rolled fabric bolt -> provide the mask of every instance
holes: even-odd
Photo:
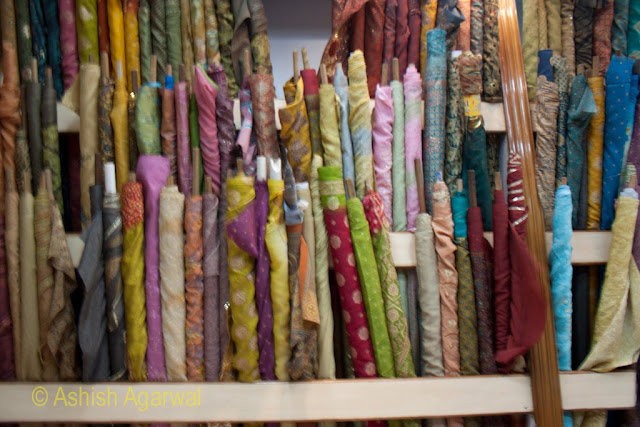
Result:
[[[404,137],[405,169],[406,213],[406,229],[409,231],[414,231],[418,209],[418,191],[417,174],[420,171],[415,171],[415,160],[418,159],[422,161],[421,126],[420,112],[421,108],[421,87],[420,76],[414,67],[409,67],[404,78],[405,103],[404,118]],[[403,223],[402,218],[398,218],[399,224]]]
[[[190,3],[192,36],[194,60],[196,65],[206,66],[206,30],[204,18],[204,7],[203,0],[192,0]]]
[[[160,132],[162,143],[162,154],[170,159],[170,174],[176,181],[177,177],[177,157],[176,134],[176,117],[174,97],[174,79],[171,73],[171,65],[169,64],[167,68],[167,73],[165,76],[165,85],[161,95],[161,102],[162,116]]]
[[[216,107],[215,100],[217,93],[217,86],[211,81],[202,68],[199,66],[195,68],[194,77],[194,92],[198,105],[198,117],[201,152],[202,152],[202,164],[204,173],[212,179],[212,186],[214,194],[219,194],[220,190],[220,156],[218,144],[217,125],[215,114]]]
[[[288,162],[292,167],[296,182],[308,182],[310,177],[311,159],[311,143],[309,133],[309,119],[303,96],[303,83],[302,79],[298,79],[296,84],[290,79],[284,86],[285,97],[290,100],[284,108],[280,109],[278,113],[282,127],[281,136],[284,145],[287,149],[287,154]]]
[[[127,108],[128,98],[126,88],[126,82],[124,78],[116,79],[116,84],[113,99],[113,107],[110,113],[111,125],[113,129],[117,192],[120,193],[124,184],[127,180],[130,163],[129,154],[129,120]],[[117,68],[122,72],[122,66],[120,63]]]
[[[114,81],[110,76],[108,66],[108,54],[103,52],[101,60],[101,75],[98,89],[99,93],[98,106],[98,131],[99,145],[103,162],[112,162],[115,160],[114,151],[113,130],[110,119],[110,113],[113,107]]]
[[[42,94],[41,117],[43,148],[43,167],[51,171],[54,196],[57,202],[58,208],[62,214],[64,211],[61,183],[60,156],[59,147],[57,121],[56,92],[53,85],[53,81],[50,70],[47,70]]]
[[[76,21],[75,0],[58,0],[58,4],[60,24],[60,42],[62,54],[62,68],[64,87],[65,90],[69,88],[75,80],[79,69]]]
[[[464,120],[463,111],[463,97],[461,87],[459,67],[459,61],[460,51],[453,51],[448,60],[447,89],[447,114],[446,131],[445,150],[444,179],[451,193],[455,191],[457,179],[462,178],[464,131],[463,124]]]
[[[167,61],[167,40],[166,17],[166,10],[167,4],[166,0],[149,0],[151,14],[150,15],[151,39],[151,51],[157,57],[158,77],[159,81],[164,80],[165,72]]]
[[[181,9],[180,0],[167,0],[166,3],[165,20],[167,55],[167,64],[172,65],[173,69],[176,71],[183,60],[181,28]]]
[[[213,0],[204,0],[205,37],[207,65],[212,66],[220,63],[220,51],[218,31],[218,24],[216,18],[216,12]]]
[[[80,68],[79,79],[80,91],[83,95],[80,99],[79,111],[80,119],[80,129],[79,133],[81,161],[80,167],[81,185],[80,193],[81,199],[81,218],[83,225],[88,224],[91,218],[91,204],[89,194],[89,189],[95,182],[95,156],[98,151],[98,128],[97,105],[100,68],[97,64],[89,63],[83,63]],[[78,7],[82,7],[79,2],[77,2]]]
[[[177,134],[177,159],[178,187],[183,194],[191,194],[192,176],[190,148],[188,114],[189,116],[189,95],[187,81],[180,81],[176,84],[175,93],[176,126]]]
[[[355,170],[353,154],[353,147],[351,139],[351,135],[349,129],[349,102],[348,81],[341,67],[337,67],[334,79],[335,90],[340,102],[340,136],[342,152],[342,172],[345,179],[350,179],[355,180]]]
[[[392,90],[390,86],[377,86],[375,93],[375,105],[372,120],[372,132],[374,159],[374,169],[378,193],[382,199],[384,207],[384,211],[388,221],[392,222],[392,154],[393,132],[393,119],[394,115],[392,95]]]
[[[37,74],[32,72],[32,80],[26,83],[26,94],[27,124],[29,140],[29,151],[31,162],[31,166],[32,180],[31,185],[34,190],[38,188],[39,181],[42,168],[42,157],[43,153],[42,146],[41,119],[40,109],[41,107],[41,94],[42,88],[38,80]]]
[[[145,202],[145,283],[148,343],[146,356],[147,366],[147,378],[151,381],[166,381],[166,373],[162,333],[162,320],[158,262],[159,253],[158,242],[158,232],[159,198],[161,190],[169,175],[169,160],[161,156],[155,155],[141,155],[138,160],[136,176],[143,186]]]
[[[145,84],[141,87],[136,99],[136,134],[139,153],[142,155],[156,155],[161,153],[160,120],[160,109],[158,93],[159,84],[157,82]]]
[[[234,74],[232,58],[232,47],[234,19],[230,0],[215,0],[214,3],[218,26],[218,33],[221,59],[229,89],[229,96],[234,99],[237,95],[238,89],[238,83]]]
[[[136,73],[135,78],[132,74],[132,70],[140,70],[140,48],[138,23],[137,14],[138,14],[139,0],[125,0],[124,13],[125,42],[126,74],[128,81],[127,90],[131,92],[134,86],[139,87],[140,83],[139,73]]]
[[[273,77],[269,74],[254,74],[250,76],[250,82],[252,105],[254,116],[254,125],[257,141],[259,154],[273,159],[279,157],[279,150],[277,146],[277,133],[275,125],[275,114],[273,101],[275,94],[274,95]]]
[[[162,189],[159,199],[159,215],[158,222],[159,236],[158,240],[159,256],[160,290],[162,306],[162,331],[165,353],[165,361],[168,381],[187,381],[185,331],[184,327],[186,319],[185,298],[185,270],[183,230],[185,202],[185,197],[175,185],[167,185]]]
[[[140,48],[139,52],[140,60],[140,73],[141,83],[145,83],[150,82],[150,57],[152,53],[151,35],[150,10],[149,0],[139,0],[138,15],[137,14]]]
[[[110,52],[112,69],[116,71],[118,62],[121,64],[122,71],[126,70],[125,41],[125,34],[124,21],[123,4],[122,0],[107,0],[109,28]],[[127,80],[123,71],[119,74],[116,74],[116,80]]]
[[[180,0],[180,26],[181,32],[182,54],[182,60],[181,64],[183,64],[186,70],[192,70],[194,65],[194,53],[192,43],[192,34],[191,15],[190,0]],[[187,71],[185,78],[187,82],[191,83],[192,79],[191,73]]]

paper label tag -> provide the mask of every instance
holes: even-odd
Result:
[[[464,95],[464,104],[465,116],[470,117],[481,116],[481,98],[479,94],[472,95]]]

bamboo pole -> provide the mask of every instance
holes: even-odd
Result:
[[[504,100],[505,119],[510,150],[520,154],[522,158],[524,192],[529,213],[526,239],[528,247],[539,265],[541,272],[540,280],[547,305],[547,311],[545,327],[540,340],[530,351],[530,370],[535,419],[538,426],[560,427],[563,425],[560,386],[554,328],[553,312],[550,299],[550,287],[542,210],[536,189],[535,176],[534,144],[522,54],[515,0],[499,0],[498,14],[500,42],[500,58]]]

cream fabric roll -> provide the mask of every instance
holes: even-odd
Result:
[[[439,291],[440,285],[439,281],[433,231],[431,221],[431,216],[426,213],[420,213],[416,219],[416,256],[417,264],[416,268],[418,279],[418,294],[420,310],[421,360],[421,368],[422,376],[444,376],[442,353],[441,331],[440,324],[440,295]]]
[[[89,194],[89,188],[95,184],[95,157],[98,150],[98,124],[97,115],[98,90],[100,75],[100,67],[96,64],[86,63],[81,65],[79,75],[80,94],[79,99],[79,112],[80,118],[79,141],[81,158],[80,162],[81,208],[81,219],[83,226],[87,225],[91,218],[91,206]]]
[[[34,223],[34,196],[29,192],[24,192],[20,198],[20,243],[21,291],[20,295],[21,303],[21,362],[22,378],[17,379],[23,381],[41,381],[41,364],[39,354],[39,323],[36,263]]]
[[[178,191],[178,186],[165,186],[160,195],[159,208],[159,263],[162,309],[162,326],[167,374],[167,381],[187,381],[186,370],[186,352],[185,329],[186,316],[185,299],[185,275],[183,251],[184,243],[183,234],[184,212],[184,195]]]

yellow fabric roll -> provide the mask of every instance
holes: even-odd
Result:
[[[126,333],[126,338],[129,372],[131,381],[147,381],[145,361],[148,337],[147,338],[144,272],[144,209],[141,183],[131,182],[125,184],[122,189],[123,252],[121,264],[121,269],[125,307]]]
[[[185,270],[183,253],[184,247],[183,232],[184,210],[184,195],[178,191],[178,186],[165,186],[160,194],[159,209],[159,264],[162,307],[162,326],[167,374],[167,381],[187,381],[185,324],[186,320],[185,295]]]
[[[303,96],[304,88],[303,83],[303,79],[300,77],[295,85],[291,79],[286,82],[283,88],[287,105],[278,111],[279,116],[282,128],[281,133],[281,138],[287,150],[287,156],[293,171],[296,182],[304,182],[309,181],[311,157],[311,145],[309,133],[309,123],[306,106]]]
[[[34,232],[36,245],[35,249],[38,302],[39,333],[40,339],[39,347],[40,351],[40,359],[42,366],[42,381],[56,381],[58,377],[58,371],[53,354],[48,345],[47,338],[51,321],[49,313],[51,308],[53,287],[53,271],[48,261],[48,252],[51,239],[51,222],[49,198],[44,182],[42,180],[34,204]]]
[[[35,240],[34,229],[34,196],[29,192],[24,192],[20,198],[20,217],[19,221],[20,235],[20,252],[21,290],[20,294],[21,332],[21,364],[22,376],[17,380],[24,381],[41,381],[41,365],[39,355],[39,314],[37,309],[38,305]]]
[[[287,365],[291,355],[289,343],[290,331],[289,327],[290,319],[290,312],[288,278],[288,255],[286,231],[284,220],[284,180],[268,180],[269,198],[269,212],[265,235],[265,239],[271,260],[271,269],[270,273],[273,314],[273,326],[275,361],[275,373],[278,380],[285,381],[289,380]]]
[[[79,77],[79,110],[80,118],[79,141],[81,158],[80,163],[80,179],[81,219],[83,227],[88,224],[91,218],[91,206],[89,194],[89,188],[95,184],[95,157],[98,150],[98,121],[97,114],[98,90],[100,75],[100,68],[97,64],[89,63],[85,63],[80,66]]]
[[[232,322],[230,334],[236,349],[233,358],[233,366],[238,372],[238,380],[242,382],[251,382],[260,380],[258,365],[257,325],[258,319],[255,298],[255,260],[244,251],[227,234],[230,295],[229,299]],[[254,178],[242,175],[227,179],[227,194],[228,206],[226,223],[230,231],[239,216],[255,200]],[[287,280],[286,275],[283,282],[287,287]],[[286,264],[286,245],[285,247],[285,266]],[[234,229],[233,233],[241,233]]]
[[[423,1],[421,7],[421,29],[420,40],[420,60],[419,69],[422,76],[426,71],[427,45],[427,34],[431,29],[435,28],[438,2],[434,0]]]
[[[339,126],[340,108],[340,102],[336,94],[334,86],[330,84],[321,84],[319,90],[320,118],[320,126],[324,159],[324,166],[339,166],[342,170],[342,158],[340,132]]]
[[[592,77],[588,79],[588,84],[593,94],[597,108],[597,112],[592,116],[589,124],[587,140],[588,144],[587,148],[588,188],[587,229],[592,229],[596,230],[600,228],[602,188],[602,161],[603,157],[605,110],[605,100],[604,77]]]
[[[137,70],[137,86],[140,87],[140,68],[138,28],[137,9],[137,1],[127,1],[127,5],[124,12],[125,41],[126,63],[127,83],[128,81],[127,89],[130,93],[133,89],[133,82],[131,76],[131,70]],[[130,7],[129,3],[133,4]]]
[[[128,140],[129,136],[128,121],[128,94],[125,85],[125,79],[116,80],[115,90],[113,98],[113,107],[110,116],[113,131],[115,156],[116,178],[117,190],[120,194],[123,185],[127,180],[129,169],[129,144]]]
[[[127,77],[123,75],[126,68],[125,49],[124,20],[122,0],[107,0],[108,14],[108,21],[110,40],[110,49],[112,70],[117,70],[117,64],[119,61],[122,65],[123,74],[121,80],[127,81]],[[113,73],[116,77],[116,82],[118,79],[117,74]]]

